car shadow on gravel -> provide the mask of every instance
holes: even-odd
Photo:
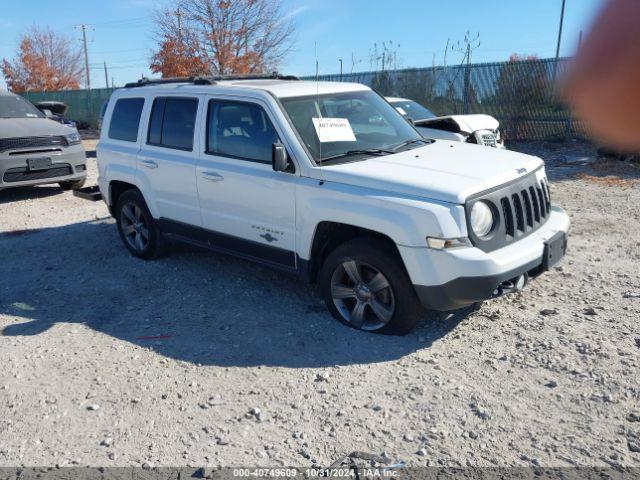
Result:
[[[394,360],[430,345],[447,334],[466,318],[467,311],[427,316],[417,329],[405,337],[390,337],[352,330],[334,321],[313,289],[296,278],[241,260],[221,255],[178,247],[167,257],[157,261],[147,262],[133,258],[121,243],[111,218],[25,232],[19,236],[0,234],[0,251],[29,253],[9,256],[3,260],[5,274],[0,279],[0,314],[6,315],[3,336],[57,335],[56,324],[73,323],[81,324],[103,334],[153,350],[163,356],[196,364],[239,367],[262,365],[294,368],[376,363]]]
[[[14,202],[34,199],[34,200],[48,197],[56,195],[60,195],[64,193],[58,186],[35,186],[33,187],[19,187],[0,190],[0,204],[4,204]]]

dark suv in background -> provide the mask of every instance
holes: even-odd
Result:
[[[63,190],[80,188],[84,184],[86,177],[86,157],[79,133],[76,129],[46,118],[44,114],[23,97],[9,92],[0,92],[0,190],[11,187],[29,186],[43,184],[58,183]]]

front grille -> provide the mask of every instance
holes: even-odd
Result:
[[[46,170],[40,170],[30,171],[25,167],[17,167],[6,170],[3,177],[3,181],[6,183],[30,181],[37,180],[61,177],[73,174],[72,169],[70,164],[55,164],[53,167]]]
[[[9,150],[26,148],[58,146],[57,147],[63,146],[64,147],[68,146],[68,142],[64,136],[36,136],[32,137],[26,137],[6,138],[0,139],[0,152]]]
[[[509,244],[534,232],[545,223],[551,213],[551,199],[547,179],[538,180],[535,173],[531,173],[526,177],[505,186],[475,196],[466,204],[467,218],[469,218],[472,206],[478,201],[483,201],[493,206],[496,222],[493,232],[485,238],[478,238],[473,232],[469,224],[469,236],[475,245],[485,251],[491,251]]]
[[[497,146],[497,142],[496,135],[494,134],[483,134],[482,137],[482,142],[484,146],[495,147]]]

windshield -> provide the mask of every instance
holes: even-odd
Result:
[[[408,117],[415,121],[417,121],[434,118],[437,116],[428,109],[416,102],[411,100],[403,100],[401,101],[394,101],[390,103],[404,116]]]
[[[0,118],[42,118],[45,116],[36,107],[22,97],[17,95],[0,95]]]
[[[352,156],[366,157],[375,154],[389,154],[396,148],[425,142],[420,135],[396,110],[377,94],[369,90],[313,96],[286,98],[280,99],[293,125],[311,154],[316,161]]]

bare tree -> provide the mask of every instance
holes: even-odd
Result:
[[[158,52],[162,51],[168,41],[188,44],[189,48],[181,50],[197,59],[196,64],[204,63],[211,74],[256,73],[275,70],[291,48],[294,30],[291,20],[283,12],[281,0],[178,0],[175,11],[166,10],[158,12],[155,18],[158,32],[159,47]]]
[[[10,90],[15,92],[78,89],[82,76],[82,53],[79,45],[74,47],[72,39],[66,36],[57,34],[48,28],[40,28],[35,26],[21,36],[18,55],[11,61],[3,58],[2,65],[2,70]]]

